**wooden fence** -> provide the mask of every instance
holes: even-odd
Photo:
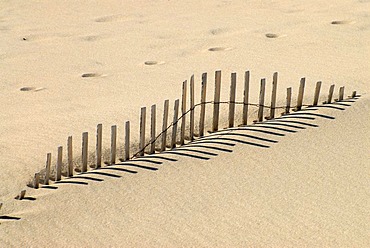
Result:
[[[260,83],[259,98],[258,104],[249,102],[250,94],[250,71],[245,71],[244,78],[243,100],[239,102],[236,99],[237,73],[231,73],[229,101],[220,101],[221,91],[221,71],[216,71],[215,76],[214,97],[214,101],[206,101],[207,91],[207,73],[203,73],[201,77],[199,97],[201,102],[195,103],[195,87],[194,74],[190,79],[188,88],[188,82],[184,81],[182,85],[182,92],[181,103],[179,99],[174,100],[172,123],[168,124],[169,112],[169,100],[164,100],[162,128],[157,134],[156,111],[156,105],[152,105],[150,109],[150,138],[146,137],[146,125],[147,111],[146,107],[142,107],[140,113],[139,142],[139,149],[132,154],[129,153],[132,151],[130,122],[126,120],[124,131],[124,145],[122,161],[132,160],[146,155],[146,150],[148,154],[160,153],[168,149],[173,149],[186,143],[195,140],[196,136],[194,130],[197,117],[199,125],[197,137],[201,137],[205,135],[206,123],[205,119],[206,109],[206,105],[213,105],[213,110],[211,132],[217,132],[219,128],[220,110],[220,104],[229,104],[228,115],[228,127],[231,128],[235,126],[235,117],[236,105],[242,105],[241,121],[240,125],[247,125],[264,121],[264,107],[269,109],[269,115],[265,117],[266,120],[274,119],[276,115],[276,109],[282,109],[282,115],[286,115],[293,111],[301,111],[302,107],[315,106],[319,104],[322,81],[316,83],[312,104],[304,104],[305,78],[302,78],[300,81],[296,105],[292,106],[292,87],[287,88],[286,95],[286,104],[283,106],[276,106],[277,100],[278,72],[273,73],[271,100],[269,105],[265,105],[265,97],[266,79],[261,79]],[[67,152],[66,177],[73,177],[76,170],[74,167],[74,156],[81,156],[81,164],[80,173],[88,172],[88,154],[89,132],[83,132],[81,154],[76,154],[73,150],[73,143],[72,135],[67,138]],[[55,175],[51,175],[52,171],[51,164],[51,153],[47,154],[45,170],[45,174],[42,182],[45,185],[50,185],[51,177],[56,183],[62,179],[63,153],[63,147],[60,146],[57,153],[55,167],[54,171]],[[102,153],[103,149],[102,136],[102,124],[98,124],[96,131],[96,147],[95,154],[94,169],[99,169],[102,165]],[[117,125],[111,126],[111,138],[110,147],[107,147],[110,151],[109,165],[116,164],[117,152]],[[256,119],[251,122],[248,120],[249,112],[249,105],[258,108]],[[330,86],[327,99],[323,104],[327,104],[332,103],[335,85]],[[37,189],[40,183],[40,173],[36,173],[33,182],[33,187]],[[344,87],[339,88],[338,98],[333,100],[335,101],[344,101]],[[169,147],[167,142],[168,131],[172,128]],[[195,117],[195,109],[200,107],[199,116]],[[355,90],[348,98],[356,98],[356,92]],[[189,122],[189,130],[186,129],[187,121]],[[178,136],[178,127],[180,123],[180,131]],[[156,145],[159,145],[160,149],[155,149]],[[189,108],[185,105],[189,102],[190,104]]]

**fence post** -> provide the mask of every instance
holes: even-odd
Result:
[[[220,96],[221,84],[221,71],[216,71],[215,74],[215,84],[214,101],[213,120],[212,132],[214,132],[218,131],[219,117]]]
[[[272,90],[271,101],[270,116],[266,119],[274,119],[275,117],[276,98],[277,92],[277,86],[278,72],[275,72],[273,75]]]
[[[139,152],[139,156],[144,156],[145,137],[145,133],[146,115],[146,107],[142,107],[141,109],[140,124],[140,135]]]
[[[207,80],[207,73],[203,73],[202,76],[201,95],[201,108],[200,112],[199,131],[199,135],[200,137],[204,136],[205,117],[206,99]]]
[[[87,170],[88,154],[88,132],[84,132],[83,134],[82,141],[82,172],[86,172]]]
[[[126,161],[130,159],[130,122],[128,121],[126,121],[125,126],[125,147],[124,160]]]
[[[304,94],[305,82],[305,78],[301,78],[300,82],[299,93],[298,92],[297,106],[295,110],[298,111],[302,109],[303,100]]]
[[[243,106],[243,118],[242,123],[243,125],[247,125],[248,114],[249,100],[249,87],[250,73],[251,72],[247,71],[245,73],[244,89]]]
[[[181,128],[180,141],[180,145],[182,145],[184,144],[185,136],[185,132],[186,118],[185,114],[186,110],[186,106],[187,92],[187,82],[186,79],[183,83],[182,90],[182,103],[181,107],[182,117]]]
[[[194,139],[194,116],[195,112],[194,110],[195,106],[195,102],[194,100],[195,96],[194,85],[194,75],[192,75],[190,79],[190,140],[193,141]]]
[[[236,89],[236,73],[232,73],[231,76],[230,93],[229,113],[229,128],[234,127],[235,111],[235,107]]]
[[[62,163],[62,155],[63,147],[61,146],[59,146],[58,149],[57,161],[56,166],[56,179],[54,180],[59,181],[61,180]]]
[[[340,86],[339,93],[338,101],[343,101],[344,97],[344,86],[342,86],[341,88]]]
[[[151,137],[150,154],[156,153],[155,152],[155,148],[156,130],[156,105],[152,105],[151,108]]]
[[[47,153],[47,157],[45,169],[45,176],[44,183],[45,185],[49,185],[50,174],[51,160],[51,153]]]
[[[174,107],[173,125],[172,134],[171,145],[171,149],[175,148],[176,146],[176,137],[177,133],[178,117],[179,104],[179,100],[178,98],[175,102]]]
[[[335,86],[336,85],[332,84],[329,89],[328,100],[323,103],[326,104],[330,104],[332,101],[332,99],[334,91]]]
[[[353,91],[351,97],[351,98],[355,98],[357,94],[357,92],[355,91]]]
[[[100,168],[101,167],[102,155],[102,124],[98,124],[97,126],[96,141],[96,168]]]
[[[320,81],[319,80],[316,84],[315,93],[314,97],[313,106],[317,106],[318,104],[319,98],[321,87],[322,82]]]
[[[161,151],[165,151],[166,147],[167,135],[168,115],[169,109],[169,100],[165,100],[164,105],[163,119],[162,126],[162,131],[161,140],[162,138],[161,145]]]
[[[112,165],[116,163],[116,151],[117,131],[117,127],[118,126],[114,125],[112,126],[111,127],[111,155],[110,164],[112,164]]]
[[[39,188],[39,184],[40,174],[39,173],[35,173],[34,178],[34,185],[33,185],[35,189],[38,189]]]
[[[288,88],[287,89],[286,105],[285,112],[282,114],[289,114],[290,112],[291,102],[292,88],[290,87]]]
[[[259,104],[258,117],[257,122],[262,122],[263,120],[264,101],[265,93],[265,78],[263,78],[262,80],[261,78],[260,89],[259,100]]]
[[[70,136],[68,137],[67,146],[67,163],[68,161],[67,170],[67,175],[68,177],[72,177],[73,175],[73,151],[72,140],[72,136]]]

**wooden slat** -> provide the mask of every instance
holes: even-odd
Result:
[[[35,189],[38,189],[39,188],[40,174],[41,173],[35,173],[34,178],[34,183],[33,184],[35,185],[33,185]]]
[[[194,139],[194,131],[195,113],[194,107],[195,105],[195,97],[194,80],[194,75],[192,75],[190,79],[190,135],[189,135],[192,142]]]
[[[151,108],[151,137],[150,154],[156,153],[155,152],[155,148],[156,142],[155,143],[156,135],[156,105],[152,105]]]
[[[130,122],[128,121],[126,121],[125,126],[125,145],[124,160],[126,161],[130,159]]]
[[[303,100],[304,94],[305,82],[305,78],[301,78],[300,83],[299,91],[298,95],[297,104],[296,110],[298,111],[302,109]]]
[[[274,119],[275,117],[276,100],[277,92],[277,88],[278,72],[276,72],[273,74],[272,91],[271,100],[270,111],[270,115],[268,119]]]
[[[82,136],[82,170],[80,171],[85,172],[87,171],[88,155],[88,132],[84,132]]]
[[[220,99],[221,81],[221,71],[216,71],[215,74],[215,83],[214,100],[213,119],[212,132],[214,132],[218,131],[219,119]]]
[[[335,86],[336,85],[332,84],[329,89],[328,99],[325,103],[329,104],[330,103],[332,102],[332,99],[334,91]]]
[[[177,99],[174,104],[174,108],[173,125],[172,133],[171,144],[171,149],[175,148],[176,146],[177,127],[178,123],[178,118],[179,104],[179,100]]]
[[[343,101],[344,97],[344,86],[342,86],[341,88],[340,86],[339,93],[338,101]]]
[[[290,113],[291,102],[292,94],[292,89],[290,86],[288,89],[287,87],[287,91],[286,104],[285,113],[283,114],[287,114]]]
[[[164,151],[166,148],[167,134],[168,120],[169,104],[169,100],[165,100],[164,105],[163,120],[162,124],[161,147],[161,151]]]
[[[51,160],[51,153],[47,153],[47,157],[45,169],[45,176],[44,183],[45,185],[49,185],[50,176]]]
[[[263,120],[264,101],[265,95],[265,78],[264,78],[262,79],[261,80],[260,86],[259,103],[258,118],[258,122],[262,122]]]
[[[61,179],[62,165],[62,156],[63,148],[64,147],[60,146],[58,148],[57,160],[56,167],[56,176],[55,180],[58,181],[62,180]]]
[[[234,127],[235,112],[235,108],[236,90],[236,78],[237,74],[236,73],[232,73],[231,76],[230,93],[229,113],[229,128]]]
[[[139,154],[140,156],[144,156],[145,137],[145,133],[146,115],[146,107],[142,107],[141,109],[140,122],[140,137],[139,150]]]
[[[203,73],[202,76],[201,95],[201,108],[200,112],[199,131],[199,135],[200,137],[204,136],[205,122],[205,121],[206,99],[207,80],[207,73]]]
[[[181,111],[182,115],[181,124],[180,141],[180,145],[183,145],[185,140],[185,136],[186,120],[186,114],[185,116],[186,108],[187,90],[187,83],[186,79],[183,83],[182,90],[182,100]]]
[[[112,125],[111,128],[111,149],[110,160],[110,164],[112,164],[112,165],[116,163],[116,152],[117,136],[117,127],[116,125]]]
[[[245,72],[244,88],[243,105],[243,114],[242,123],[243,125],[247,125],[248,116],[249,100],[249,90],[250,72],[248,71]]]
[[[74,172],[73,159],[73,149],[72,136],[69,136],[67,142],[67,164],[68,162],[67,169],[67,175],[68,177],[72,177]]]
[[[102,155],[102,124],[98,124],[97,126],[96,141],[96,168],[100,168],[101,167]]]
[[[317,106],[318,104],[320,92],[322,83],[323,82],[319,81],[316,83],[315,92],[313,104],[313,106]]]

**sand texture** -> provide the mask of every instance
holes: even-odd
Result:
[[[370,247],[370,210],[369,189],[370,183],[370,84],[370,1],[363,0],[261,1],[254,0],[246,1],[166,1],[46,1],[0,1],[0,177],[0,247]],[[306,77],[304,104],[312,104],[316,81],[322,81],[320,107],[307,109],[282,118],[277,110],[277,119],[258,124],[227,129],[228,105],[221,105],[220,131],[176,150],[110,166],[65,180],[48,188],[34,189],[26,186],[35,173],[45,168],[46,153],[51,153],[54,168],[58,145],[66,147],[68,135],[74,137],[75,164],[80,164],[82,132],[90,132],[89,151],[95,149],[96,124],[103,123],[103,146],[109,147],[111,125],[118,125],[118,158],[122,158],[122,147],[125,121],[131,121],[132,143],[137,146],[139,138],[140,107],[147,107],[147,124],[150,120],[150,105],[157,104],[158,132],[162,126],[163,100],[170,99],[170,123],[174,100],[180,98],[182,82],[194,74],[196,103],[200,101],[201,73],[208,72],[207,100],[213,100],[215,70],[222,70],[221,100],[229,100],[230,73],[237,72],[237,101],[242,101],[243,75],[246,70],[251,71],[250,101],[257,104],[260,79],[266,78],[266,103],[270,102],[272,74],[279,71],[277,98],[278,107],[284,105],[287,86],[293,88],[292,104],[296,104],[300,78]],[[345,98],[355,90],[359,93],[356,98],[322,106],[331,84],[335,84],[334,98],[338,97],[339,86],[345,86]],[[211,130],[212,107],[208,105],[206,115],[206,130]],[[257,118],[257,108],[251,106],[248,118],[249,124]],[[27,190],[25,199],[20,201],[13,198],[23,189]],[[241,106],[236,106],[236,125],[241,123]],[[110,157],[105,148],[104,161]]]

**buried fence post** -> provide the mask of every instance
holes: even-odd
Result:
[[[171,149],[175,148],[176,146],[176,139],[177,131],[178,117],[179,103],[179,99],[177,99],[174,104],[174,108],[173,125],[172,134],[171,145]]]
[[[165,151],[166,147],[167,135],[168,115],[169,109],[169,100],[165,100],[164,105],[163,119],[162,126],[161,144],[161,147],[160,152]]]
[[[261,78],[260,89],[259,100],[259,104],[258,117],[257,122],[262,122],[263,120],[264,101],[265,93],[265,78],[263,78],[262,80]]]
[[[72,177],[73,175],[73,153],[72,140],[72,136],[69,136],[67,142],[67,164],[68,162],[67,169],[67,175],[68,177]]]
[[[50,175],[51,159],[51,153],[47,153],[47,157],[45,169],[45,175],[44,184],[47,185],[49,184]]]
[[[130,122],[128,121],[126,121],[125,126],[125,145],[124,150],[125,148],[124,156],[124,160],[126,161],[130,159]]]
[[[315,93],[314,97],[313,106],[317,106],[319,98],[321,87],[322,82],[320,81],[319,80],[316,84]]]
[[[101,167],[102,155],[102,124],[98,124],[97,126],[96,143],[96,168],[100,168]]]
[[[39,173],[35,173],[34,177],[34,181],[33,185],[35,189],[38,189],[39,187],[40,174]]]
[[[297,106],[295,110],[298,111],[302,109],[303,100],[304,94],[305,82],[305,78],[301,78],[300,82],[299,93],[298,92]]]
[[[64,147],[60,146],[58,148],[57,160],[56,167],[56,176],[55,181],[59,181],[61,180],[62,164],[62,154],[63,148]]]
[[[150,144],[151,142],[150,148],[150,152],[148,153],[153,154],[155,152],[155,148],[156,130],[156,105],[152,105],[151,108],[151,139]]]
[[[140,135],[139,152],[139,156],[144,156],[145,137],[145,133],[146,115],[146,107],[142,107],[141,109],[140,124]]]
[[[180,145],[182,145],[184,144],[185,136],[185,132],[186,118],[185,111],[186,113],[186,108],[187,90],[187,82],[186,79],[183,83],[182,90],[182,101],[181,110],[182,114],[181,116],[182,120],[181,125],[180,142]]]
[[[248,71],[246,71],[245,74],[244,90],[243,103],[243,116],[242,125],[247,125],[248,114],[248,110],[249,92],[249,88],[250,72]]]
[[[203,73],[202,76],[201,95],[201,108],[200,112],[199,131],[199,135],[200,137],[204,136],[205,117],[206,99],[207,73]]]
[[[229,128],[234,127],[235,108],[236,88],[236,73],[232,73],[231,76],[230,94],[229,112]]]
[[[276,71],[273,75],[272,90],[271,101],[270,112],[270,116],[266,119],[274,119],[275,117],[276,98],[277,92],[277,84],[278,74]]]
[[[328,100],[325,102],[323,103],[330,104],[332,102],[333,92],[334,94],[334,89],[335,85],[333,84],[332,84],[329,89]]]
[[[86,172],[87,170],[88,153],[88,132],[83,132],[82,141],[82,172]]]
[[[215,74],[215,83],[214,100],[213,119],[212,132],[214,132],[218,131],[219,117],[220,98],[221,82],[221,71],[216,71]]]
[[[117,127],[118,126],[115,125],[111,126],[111,153],[110,164],[112,165],[116,163],[116,151],[117,131]]]
[[[351,97],[351,98],[355,98],[357,94],[357,92],[355,91],[353,91]]]
[[[193,141],[194,139],[194,114],[195,114],[194,110],[195,104],[194,99],[195,95],[194,86],[194,75],[192,75],[190,79],[190,141]]]

